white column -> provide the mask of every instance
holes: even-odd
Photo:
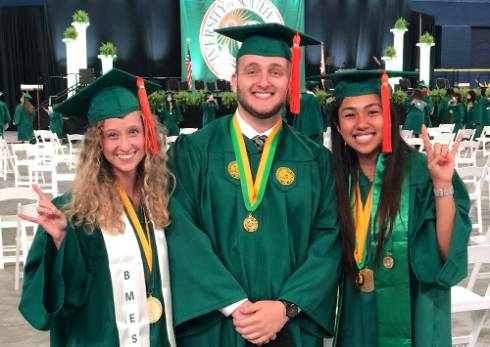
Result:
[[[86,23],[72,22],[73,27],[77,30],[78,34],[76,41],[80,48],[79,49],[80,55],[78,58],[78,67],[79,69],[83,69],[87,68],[87,53],[86,32],[87,28],[90,24],[91,23]]]
[[[396,56],[392,58],[384,56],[380,58],[385,61],[385,70],[392,71],[397,71],[399,70],[397,66],[398,61],[397,59],[398,55],[398,51]],[[394,89],[400,78],[396,77],[397,78],[389,78],[389,83],[393,89]]]
[[[417,43],[417,45],[420,49],[419,73],[419,80],[424,82],[425,84],[429,85],[430,81],[430,62],[431,64],[430,57],[431,47],[435,45],[434,43],[429,44],[427,43]]]
[[[77,84],[78,76],[78,64],[79,50],[79,46],[75,40],[67,38],[62,40],[66,45],[66,59],[67,89]],[[76,91],[72,91],[67,95],[69,96],[73,95]]]
[[[394,34],[394,47],[397,53],[396,60],[395,70],[400,71],[404,70],[403,69],[404,45],[404,34],[409,30],[407,29],[398,29],[394,28],[389,30]]]
[[[102,74],[104,74],[106,73],[113,68],[113,65],[114,57],[110,55],[98,55],[98,57],[101,61],[102,69]]]

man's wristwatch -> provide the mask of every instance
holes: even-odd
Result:
[[[287,301],[281,300],[279,301],[284,304],[286,309],[286,316],[290,319],[294,319],[299,313],[299,307],[295,304]]]

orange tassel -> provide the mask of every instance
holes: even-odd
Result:
[[[392,153],[391,130],[391,124],[390,101],[390,97],[391,91],[388,82],[388,74],[384,71],[381,78],[381,100],[383,116],[382,151],[384,153]]]
[[[143,78],[138,76],[136,82],[138,89],[138,97],[141,109],[143,116],[144,129],[145,135],[145,151],[146,153],[150,152],[155,155],[159,155],[159,149],[156,136],[156,132],[153,118],[151,112],[149,103],[145,87]]]
[[[300,34],[296,33],[293,39],[292,55],[291,60],[291,68],[290,87],[289,91],[290,103],[290,112],[294,114],[300,114],[300,65],[302,52],[300,46],[301,39]]]

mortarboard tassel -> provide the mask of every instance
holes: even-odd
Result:
[[[391,124],[390,101],[390,88],[388,82],[388,74],[384,71],[381,78],[381,100],[383,116],[382,151],[384,153],[392,153],[391,130]]]
[[[141,108],[143,114],[143,118],[145,137],[145,151],[147,154],[150,150],[152,154],[157,155],[159,154],[159,149],[157,141],[155,128],[154,121],[152,116],[148,99],[145,87],[143,78],[138,76],[136,82],[138,89],[138,97]]]
[[[290,87],[289,91],[290,103],[290,112],[294,114],[300,114],[300,65],[302,52],[300,46],[301,37],[297,32],[293,39],[292,55],[291,60],[291,68]]]

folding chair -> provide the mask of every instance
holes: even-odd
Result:
[[[478,141],[462,141],[459,146],[458,151],[455,158],[455,163],[456,167],[459,167],[468,165],[477,167],[477,155],[479,143]]]
[[[401,137],[405,140],[407,140],[413,137],[413,130],[401,130],[400,133]]]
[[[81,151],[81,147],[84,140],[84,135],[80,134],[67,134],[67,138],[69,151],[69,154],[68,154],[72,161],[70,163],[69,168],[72,169],[75,167],[78,161],[78,158]]]
[[[480,143],[481,143],[483,148],[483,152],[484,156],[487,156],[489,153],[490,155],[490,146],[488,150],[487,149],[487,144],[490,144],[490,126],[485,126],[482,131],[479,138]]]
[[[487,317],[488,312],[490,309],[490,281],[483,296],[466,287],[456,286],[451,289],[451,314],[467,312],[465,313],[471,313],[472,324],[471,327],[471,334],[463,336],[452,336],[452,345],[467,344],[467,347],[475,347],[480,333]],[[481,263],[490,264],[490,245],[482,245],[478,246],[472,246],[468,247],[468,263],[475,265],[470,277],[477,276],[479,269],[475,266]]]
[[[3,240],[4,232],[13,229],[17,229],[18,223],[18,217],[14,213],[17,211],[13,208],[12,211],[3,211],[0,215],[0,269],[3,269],[5,264],[15,261],[15,256],[11,255],[15,250],[15,245],[4,244]],[[24,187],[14,187],[10,188],[6,188],[0,189],[0,202],[7,204],[23,201],[33,202],[37,203],[38,197],[34,191],[30,188]]]
[[[472,228],[476,228],[479,234],[483,233],[482,211],[481,196],[483,185],[485,178],[487,167],[480,167],[466,166],[464,167],[457,167],[456,169],[458,174],[463,181],[467,186],[470,199],[472,202],[470,213],[475,207],[477,218],[477,223],[472,223]]]
[[[405,141],[407,144],[420,152],[424,152],[424,146],[423,139],[421,138],[408,138],[410,139],[406,139]]]
[[[452,133],[454,130],[455,124],[453,123],[449,124],[439,124],[439,129],[440,133]]]

